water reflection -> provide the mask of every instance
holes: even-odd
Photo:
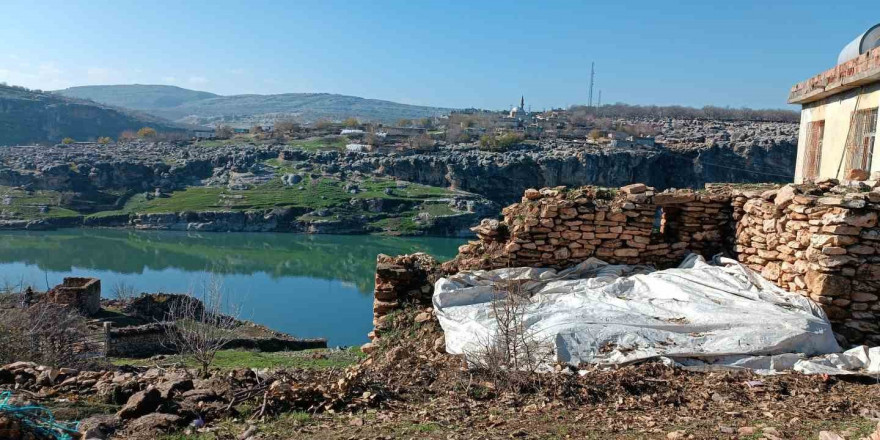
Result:
[[[220,277],[227,290],[243,303],[248,318],[303,337],[328,337],[331,343],[348,345],[364,342],[371,325],[371,295],[376,254],[398,254],[423,251],[444,259],[452,258],[461,243],[461,239],[358,236],[318,236],[266,233],[195,233],[84,229],[41,232],[0,232],[0,282],[25,282],[42,287],[55,284],[64,276],[96,276],[102,279],[104,295],[111,296],[112,285],[123,281],[142,291],[182,291],[195,289],[212,276]]]

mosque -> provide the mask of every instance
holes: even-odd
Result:
[[[519,107],[515,106],[510,110],[509,117],[512,118],[523,118],[527,116],[527,113],[524,104],[524,96],[521,96],[521,101]]]

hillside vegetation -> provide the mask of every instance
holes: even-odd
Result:
[[[148,126],[163,131],[173,131],[179,129],[177,125],[156,117],[79,99],[70,98],[51,93],[0,84],[0,145],[15,145],[35,143],[56,143],[65,138],[76,140],[94,140],[102,136],[116,137],[122,132],[128,130],[135,131],[142,127]]]
[[[105,104],[130,108],[173,120],[199,124],[206,123],[229,123],[242,126],[272,122],[279,119],[292,119],[302,122],[313,122],[324,119],[340,120],[352,117],[381,122],[395,122],[401,119],[416,119],[448,113],[449,109],[402,104],[388,101],[325,93],[292,93],[269,95],[252,94],[223,96],[171,86],[155,85],[116,85],[75,87],[57,91],[61,95],[92,100]]]
[[[190,90],[174,86],[152,85],[100,85],[98,86],[83,86],[73,87],[55,92],[64,96],[90,100],[105,104],[134,109],[155,109],[172,108],[190,102],[213,98],[219,96],[212,93]]]

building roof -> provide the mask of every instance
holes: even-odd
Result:
[[[822,99],[869,83],[880,82],[880,48],[876,48],[853,59],[797,84],[790,91],[788,103],[795,104],[804,104]]]

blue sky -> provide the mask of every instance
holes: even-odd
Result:
[[[304,1],[34,1],[0,0],[0,81],[33,88],[50,89],[92,84],[169,84],[223,94],[304,92],[338,93],[417,104],[456,107],[503,108],[515,103],[522,93],[533,110],[586,103],[590,61],[596,61],[596,84],[606,103],[708,105],[782,108],[791,85],[834,65],[839,49],[880,19],[880,0],[812,1],[621,1],[589,2],[551,1]]]

